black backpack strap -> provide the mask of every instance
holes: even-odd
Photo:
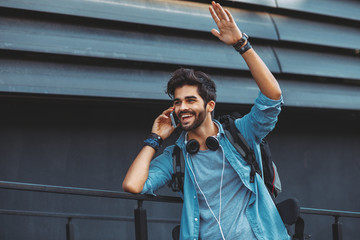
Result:
[[[180,191],[183,192],[184,175],[185,163],[183,154],[180,148],[176,145],[175,145],[172,156],[173,162],[173,169],[172,180],[169,184],[169,185],[173,191],[178,192]]]
[[[250,148],[249,146],[241,134],[236,134],[239,132],[236,127],[235,125],[235,121],[236,119],[241,117],[240,113],[235,112],[228,115],[224,115],[220,117],[219,121],[221,122],[224,129],[224,131],[226,135],[229,140],[244,159],[246,159],[246,157],[249,153],[250,152]]]
[[[261,171],[257,162],[256,161],[255,155],[253,151],[250,147],[245,139],[238,129],[236,128],[235,121],[238,118],[237,115],[241,115],[237,113],[231,113],[233,114],[223,116],[221,120],[223,123],[224,131],[229,140],[235,148],[240,154],[243,158],[251,167],[250,178],[250,182],[254,182],[255,173],[258,173],[261,177]]]
[[[243,136],[240,132],[236,127],[235,122],[236,121],[232,119],[231,118],[229,122],[230,124],[230,130],[232,135],[236,137],[234,139],[237,144],[245,151],[247,157],[250,153],[251,155],[251,149],[247,142]]]

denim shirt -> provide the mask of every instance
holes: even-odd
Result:
[[[219,127],[219,135],[218,139],[225,152],[225,156],[240,178],[245,186],[251,191],[251,196],[246,211],[246,215],[254,233],[258,240],[286,240],[290,239],[286,229],[271,197],[261,177],[256,174],[254,183],[250,183],[250,167],[232,145],[227,138],[221,125],[215,120]],[[273,100],[268,98],[260,92],[250,112],[246,115],[239,119],[235,120],[236,126],[248,143],[254,150],[256,158],[262,170],[260,147],[259,144],[264,137],[274,128],[277,121],[277,117],[281,111],[282,99],[278,100]],[[186,240],[199,238],[199,223],[200,219],[198,199],[193,177],[187,164],[187,160],[185,166],[183,205],[181,221],[180,239]],[[142,192],[155,195],[154,191],[167,184],[171,179],[171,175],[173,172],[172,153],[175,145],[166,148],[162,154],[152,160],[149,171],[149,175]],[[183,132],[175,143],[182,149],[184,156],[186,156],[185,143],[185,132]]]

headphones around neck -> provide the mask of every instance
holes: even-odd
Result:
[[[186,149],[188,153],[192,154],[196,154],[199,150],[200,149],[200,145],[198,141],[194,139],[190,139],[186,144]],[[206,139],[205,143],[209,150],[216,151],[219,147],[219,142],[217,138],[213,136],[211,136]]]

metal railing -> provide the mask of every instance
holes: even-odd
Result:
[[[66,226],[67,240],[75,240],[74,227],[72,223],[72,219],[85,219],[117,221],[134,221],[135,225],[135,234],[136,240],[147,240],[147,222],[170,223],[174,223],[178,224],[180,221],[176,219],[147,218],[146,211],[143,207],[143,202],[148,201],[174,203],[182,203],[182,199],[178,197],[168,196],[157,196],[127,193],[116,191],[101,190],[95,189],[45,185],[4,181],[0,181],[0,189],[5,189],[26,191],[64,194],[111,198],[134,200],[138,201],[138,205],[134,212],[134,217],[122,216],[96,215],[87,214],[67,213],[44,212],[36,211],[14,210],[0,209],[0,214],[13,215],[32,216],[45,217],[64,218],[68,219]],[[339,220],[340,217],[355,218],[360,218],[360,212],[343,211],[322,209],[308,208],[300,207],[300,213],[305,214],[320,215],[331,216],[335,218],[335,222],[332,227],[333,240],[342,240],[342,226]]]
[[[23,191],[40,192],[62,194],[76,195],[94,197],[114,198],[118,199],[137,200],[137,207],[134,211],[134,217],[132,218],[124,216],[120,217],[101,215],[94,215],[70,213],[64,213],[44,212],[34,211],[12,210],[0,209],[0,214],[15,215],[31,216],[46,217],[65,218],[69,219],[66,225],[66,232],[67,240],[75,240],[74,227],[71,220],[76,218],[81,219],[85,219],[121,221],[134,221],[135,225],[135,234],[136,240],[147,240],[147,222],[170,223],[180,224],[180,220],[171,219],[151,218],[147,219],[146,211],[143,207],[143,202],[148,201],[174,203],[182,203],[182,199],[178,197],[168,196],[157,196],[138,194],[134,194],[116,191],[101,190],[95,189],[70,187],[47,185],[14,182],[4,181],[0,181],[0,189],[19,190]]]
[[[335,240],[343,240],[342,223],[339,222],[340,217],[355,218],[360,218],[360,212],[342,211],[336,210],[320,209],[310,208],[306,208],[302,207],[301,209],[300,207],[300,213],[305,214],[320,215],[331,216],[335,218],[335,221],[333,225],[332,223],[332,239]]]

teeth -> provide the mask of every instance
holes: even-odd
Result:
[[[190,115],[182,115],[183,118],[190,117],[192,116]]]

